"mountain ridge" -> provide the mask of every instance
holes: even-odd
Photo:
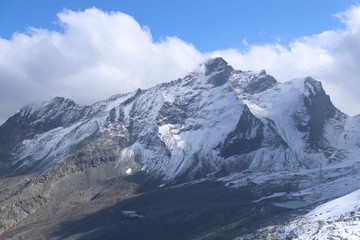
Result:
[[[33,153],[26,152],[27,140],[52,131],[65,134],[65,128],[77,134],[78,139],[67,147],[73,147],[94,134],[100,134],[106,130],[116,134],[126,134],[128,151],[139,151],[135,155],[149,154],[148,158],[157,151],[171,164],[178,169],[183,161],[189,168],[191,160],[183,160],[192,154],[185,153],[196,147],[185,148],[187,143],[181,143],[187,132],[191,135],[191,129],[199,135],[206,133],[215,136],[210,129],[202,131],[204,123],[213,124],[221,132],[223,128],[229,127],[222,134],[224,139],[212,145],[206,154],[208,159],[218,159],[218,155],[226,158],[242,156],[263,148],[261,144],[269,144],[272,140],[276,147],[284,148],[283,162],[292,154],[292,165],[297,161],[301,165],[311,168],[292,150],[295,140],[299,143],[303,137],[307,140],[299,150],[312,152],[329,151],[324,155],[331,156],[335,150],[323,135],[325,124],[330,119],[335,121],[348,117],[333,106],[329,97],[322,88],[321,83],[309,77],[284,83],[279,83],[264,71],[256,72],[235,70],[221,58],[214,58],[205,63],[203,71],[192,73],[184,78],[161,84],[146,90],[139,89],[132,93],[117,95],[89,106],[81,106],[69,99],[57,97],[42,105],[27,106],[23,108],[0,127],[2,148],[1,155],[12,156],[7,152],[16,151],[23,153],[24,159],[15,161],[31,164],[31,160],[26,162],[25,158],[31,158]],[[220,127],[217,122],[212,119],[197,114],[197,110],[207,114],[223,114],[223,121],[229,121]],[[274,114],[264,113],[275,108],[286,107],[293,101],[286,111],[292,116],[287,116],[282,112]],[[290,138],[298,135],[298,139],[287,139],[289,135],[284,128],[294,128],[289,125],[294,125],[296,129]],[[144,147],[145,141],[156,142],[157,150]],[[275,106],[268,97],[278,98],[283,106]],[[214,160],[209,168],[219,169],[218,163]],[[46,154],[52,154],[50,150],[44,149],[48,152],[35,158],[44,158]],[[150,171],[158,164],[152,160]],[[213,101],[206,102],[205,97],[209,99],[219,97]],[[50,136],[39,137],[39,141],[43,141]],[[142,165],[150,165],[145,161],[139,160]],[[50,137],[58,145],[62,142]],[[219,153],[209,153],[218,148]],[[281,117],[287,118],[287,122],[281,121]],[[172,160],[174,155],[179,155],[178,159]],[[168,176],[179,174],[173,171]],[[230,107],[237,110],[223,110]],[[7,135],[4,129],[11,129]],[[258,130],[251,132],[256,125]],[[219,146],[227,148],[220,151]],[[55,164],[62,160],[53,160]],[[296,94],[298,99],[292,100]],[[139,127],[146,131],[138,131]],[[289,108],[296,108],[294,112]],[[140,112],[147,112],[146,116]],[[150,122],[146,123],[150,117]]]

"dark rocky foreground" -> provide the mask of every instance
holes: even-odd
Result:
[[[40,221],[8,232],[2,237],[14,239],[231,239],[252,233],[258,229],[276,222],[281,224],[281,218],[285,221],[289,211],[283,208],[274,207],[271,203],[275,199],[254,203],[253,201],[270,191],[288,191],[292,190],[290,185],[278,186],[258,186],[253,184],[237,189],[226,188],[223,183],[207,180],[202,182],[167,187],[146,192],[116,203],[99,211],[87,215],[78,213],[76,208],[72,209],[73,216],[65,218],[54,216],[49,216],[48,221]],[[122,219],[122,210],[134,210],[144,217],[136,219]],[[95,196],[93,200],[100,204],[103,196]],[[91,205],[85,203],[84,207]],[[78,211],[87,212],[83,209]]]

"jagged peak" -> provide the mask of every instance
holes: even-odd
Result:
[[[224,59],[220,57],[215,57],[217,58],[213,58],[206,60],[208,61],[204,63],[205,67],[205,75],[209,75],[215,72],[218,72],[226,70],[233,70],[233,69]]]
[[[71,99],[57,96],[53,98],[50,101],[46,101],[39,105],[40,109],[41,108],[49,106],[59,106],[64,105],[64,104],[68,106],[69,105],[76,105],[76,103]]]
[[[317,80],[310,76],[306,77],[300,78],[296,78],[284,83],[285,84],[289,84],[295,86],[304,93],[307,97],[312,96],[319,95],[317,94],[323,95],[327,95],[324,89],[323,89],[321,81]]]
[[[134,91],[125,93],[117,94],[112,95],[111,97],[106,100],[105,101],[105,102],[110,101],[114,101],[120,98],[122,98],[132,96],[136,96],[142,93],[144,91],[140,88],[139,88]]]
[[[41,102],[42,103],[34,103],[28,104],[21,108],[16,112],[22,116],[27,115],[37,114],[42,115],[47,114],[49,109],[58,108],[62,108],[66,109],[72,106],[75,106],[76,104],[72,99],[56,96],[50,100]]]
[[[265,70],[260,70],[262,71],[236,71],[234,75],[231,80],[233,86],[237,86],[243,90],[244,92],[252,94],[264,91],[272,87],[277,84],[277,82],[275,78],[270,75],[267,74]]]
[[[257,71],[248,70],[246,71],[236,70],[236,73],[240,75],[241,77],[239,80],[244,83],[250,83],[254,81],[258,81],[258,79],[265,78],[272,78],[273,81],[277,82],[273,76],[267,74],[266,70],[262,69],[263,70]]]
[[[311,89],[313,91],[315,90],[323,92],[324,91],[322,85],[323,84],[319,81],[309,76],[304,79],[304,83],[305,87],[307,87]]]

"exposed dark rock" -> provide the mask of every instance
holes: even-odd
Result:
[[[245,104],[243,112],[238,122],[236,127],[233,131],[229,133],[223,144],[220,148],[220,152],[221,156],[227,158],[231,156],[244,154],[248,153],[257,149],[261,146],[263,139],[263,131],[264,127],[263,123],[252,114],[247,106]]]
[[[319,82],[309,77],[304,82],[305,86],[310,94],[304,98],[304,104],[307,109],[310,119],[307,126],[309,133],[309,143],[311,147],[316,150],[322,147],[323,142],[323,131],[326,121],[331,118],[335,117],[336,113],[340,111],[336,109],[332,103],[329,96],[325,92],[322,87],[320,82]],[[304,127],[299,129],[304,130]]]
[[[248,84],[243,87],[244,92],[252,94],[262,92],[274,86],[277,82],[272,76],[268,75],[267,76],[265,71],[263,71],[261,77],[256,77],[250,80]]]

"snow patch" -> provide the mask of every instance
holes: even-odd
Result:
[[[129,167],[126,171],[126,174],[131,175],[133,170],[130,168]]]

